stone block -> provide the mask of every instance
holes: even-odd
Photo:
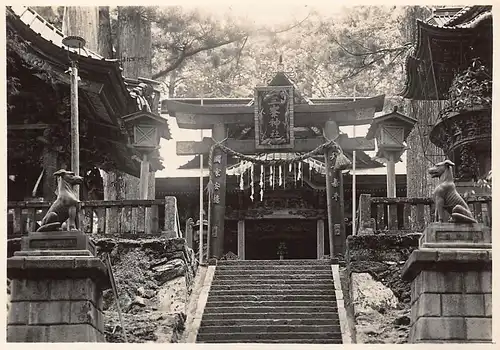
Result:
[[[48,334],[48,342],[97,342],[99,331],[92,326],[88,324],[69,324],[67,325],[53,325],[49,327]]]
[[[442,308],[443,316],[485,316],[485,310],[484,299],[483,294],[444,294],[441,296],[442,300]]]
[[[492,316],[492,294],[490,293],[486,293],[488,294],[484,294],[485,313],[485,316],[490,317]]]
[[[71,292],[71,300],[89,300],[94,301],[94,297],[95,293],[94,289],[96,288],[95,282],[89,278],[84,279],[77,279],[73,280]]]
[[[49,294],[49,300],[70,300],[72,293],[72,287],[73,281],[70,279],[61,279],[59,280],[51,280],[49,284],[50,285]]]
[[[442,271],[422,271],[413,282],[417,285],[415,286],[417,295],[421,293],[461,293],[463,290],[463,272],[451,271],[446,272]]]
[[[95,309],[96,323],[95,325],[97,329],[101,331],[102,332],[104,332],[104,315],[102,311],[97,309]]]
[[[413,324],[413,337],[410,342],[426,341],[431,342],[439,340],[465,340],[466,334],[465,319],[461,317],[421,317]]]
[[[441,316],[441,298],[440,294],[422,293],[419,298],[415,305],[412,308],[412,312],[414,307],[416,311],[415,320],[422,316]]]
[[[9,325],[7,328],[7,342],[49,342],[48,330],[49,328],[48,326],[26,325]]]
[[[492,322],[491,318],[471,318],[467,317],[465,320],[466,328],[466,334],[467,340],[473,340],[492,341]]]
[[[74,267],[75,258],[70,256],[71,257],[63,256],[55,258],[54,257],[38,256],[33,256],[31,257],[26,257],[25,262],[24,269],[27,270],[33,269],[38,270],[46,270],[59,269],[57,270],[66,269],[73,269]]]
[[[69,323],[74,324],[88,324],[92,325],[96,327],[97,325],[97,313],[98,311],[93,305],[90,301],[72,301],[70,310],[69,315]]]
[[[49,280],[39,280],[17,279],[13,279],[11,282],[11,302],[20,301],[24,301],[45,300],[49,299],[49,288],[50,284]]]
[[[464,272],[465,284],[465,293],[492,293],[492,271],[487,270],[485,271],[468,271]]]
[[[36,302],[31,302],[29,309],[29,325],[47,325],[54,324],[69,323],[70,319],[70,301],[38,301]]]
[[[10,305],[8,315],[8,325],[15,325],[13,324],[22,325],[27,325],[29,322],[29,309],[30,309],[29,305],[30,303],[26,301],[21,301],[19,302],[12,302]]]
[[[89,250],[94,256],[96,252],[95,246],[86,234],[80,231],[55,231],[53,232],[32,232],[28,234],[28,236],[22,238],[22,251],[45,250]]]
[[[458,246],[462,243],[468,244],[481,243],[491,243],[491,229],[481,224],[467,224],[445,223],[430,223],[424,231],[420,241],[420,246],[425,247],[426,243],[431,243],[454,244]]]

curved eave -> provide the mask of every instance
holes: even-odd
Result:
[[[437,97],[433,82],[429,88],[420,84],[427,79],[433,79],[427,76],[432,70],[430,67],[430,62],[435,62],[434,69],[443,64],[448,65],[452,62],[447,61],[439,62],[436,53],[429,52],[429,49],[436,50],[434,46],[430,47],[429,45],[433,40],[442,41],[459,38],[464,42],[464,46],[467,47],[467,42],[476,40],[478,37],[478,30],[483,30],[484,26],[489,27],[491,32],[492,17],[490,12],[484,12],[471,21],[460,25],[448,27],[432,25],[417,19],[418,34],[414,50],[407,55],[406,66],[406,77],[405,86],[400,95],[405,98],[417,100],[430,100],[445,99],[446,94],[441,91]],[[449,87],[447,86],[442,90],[447,91]]]
[[[82,79],[86,79],[104,84],[106,90],[115,102],[119,115],[127,114],[130,110],[130,106],[134,105],[132,98],[129,94],[124,81],[118,61],[105,59],[89,51],[88,55],[82,55],[68,50],[65,46],[57,44],[54,40],[58,41],[62,34],[56,29],[51,27],[35,15],[36,18],[31,22],[34,28],[27,24],[20,16],[19,8],[17,12],[13,8],[8,8],[9,14],[7,17],[7,21],[21,38],[30,43],[30,47],[53,67],[63,74],[71,64],[70,60],[78,60],[79,74]],[[26,9],[31,13],[37,13],[30,9]]]

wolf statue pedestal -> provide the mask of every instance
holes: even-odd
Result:
[[[475,343],[492,341],[491,304],[492,294],[492,264],[491,229],[476,223],[431,223],[425,230],[420,240],[419,248],[413,251],[403,268],[402,278],[411,282],[411,325],[409,343]]]
[[[56,232],[34,232],[23,238],[21,251],[16,252],[7,262],[7,272],[11,282],[11,304],[8,315],[7,334],[7,342],[105,342],[102,304],[102,292],[109,287],[108,271],[102,261],[95,256],[95,247],[84,233],[77,231],[58,231]]]

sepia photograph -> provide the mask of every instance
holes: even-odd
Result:
[[[355,4],[326,1],[223,2],[213,0],[155,5],[77,6],[5,6],[6,112],[6,235],[7,311],[5,315],[7,343],[162,343],[355,344],[492,343],[492,130],[493,6]]]

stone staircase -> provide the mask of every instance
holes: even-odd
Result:
[[[197,336],[197,343],[342,343],[342,338],[339,321],[331,268],[329,260],[263,260],[249,261],[224,261],[218,262]]]

